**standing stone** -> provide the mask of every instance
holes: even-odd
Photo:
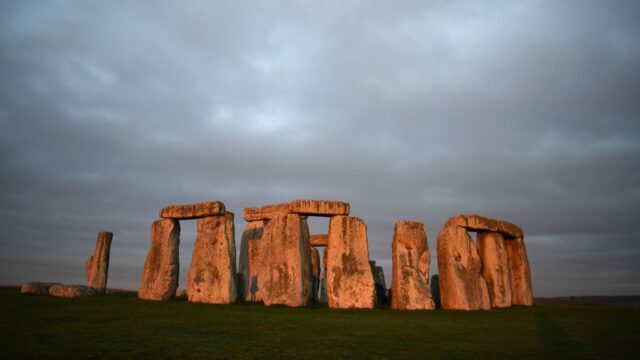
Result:
[[[242,298],[246,301],[256,302],[262,300],[258,286],[258,277],[259,251],[266,221],[251,221],[246,225],[241,238],[240,263],[239,271],[242,277],[242,282],[243,286],[242,293]]]
[[[508,256],[503,237],[501,234],[493,232],[479,232],[477,235],[478,249],[483,265],[483,275],[487,283],[492,308],[501,308],[510,307],[512,304],[511,279]]]
[[[187,276],[187,293],[189,302],[197,302],[217,304],[227,304],[235,302],[237,298],[236,277],[236,253],[234,223],[234,214],[226,211],[225,215],[201,218],[197,220],[197,236],[194,246],[191,264]]]
[[[370,264],[374,280],[375,293],[376,303],[381,304],[387,304],[388,302],[386,283],[384,275],[384,269],[380,266],[376,266],[376,261],[370,261]]]
[[[139,298],[147,300],[168,300],[174,296],[178,286],[179,266],[179,258],[180,226],[178,220],[172,219],[162,219],[154,221],[151,231],[151,247],[147,255],[143,272],[142,280],[138,295]]]
[[[321,281],[320,288],[319,303],[326,303],[328,302],[327,295],[327,249],[326,246],[323,253]]]
[[[321,268],[319,252],[317,248],[313,247],[311,249],[311,268],[312,280],[311,278],[312,284],[312,303],[318,302],[319,289],[321,278]]]
[[[519,237],[512,239],[507,239],[504,243],[507,250],[509,261],[509,265],[511,277],[511,281],[512,301],[513,305],[518,305],[529,306],[533,305],[533,301],[531,275],[526,249],[523,237]]]
[[[369,257],[366,225],[361,219],[347,216],[335,216],[330,219],[327,252],[327,291],[329,308],[365,308],[372,309],[374,305],[375,291],[373,276],[369,262]]]
[[[113,235],[112,233],[103,231],[98,233],[97,238],[96,247],[93,255],[88,258],[86,262],[86,269],[87,285],[94,288],[106,291],[108,273],[110,249]]]
[[[435,305],[432,299],[429,283],[430,254],[428,247],[426,231],[422,223],[402,220],[395,223],[392,246],[393,273],[392,278],[392,309],[403,310],[434,309]]]
[[[305,223],[299,214],[286,214],[272,218],[265,227],[260,247],[260,266],[258,280],[258,288],[262,295],[262,299],[265,305],[280,304],[294,307],[305,306],[310,298],[311,289],[310,276],[311,270],[310,249],[308,233],[304,228]]]
[[[443,309],[475,310],[482,309],[486,310],[490,309],[490,300],[486,282],[482,274],[482,263],[477,250],[470,236],[464,228],[455,225],[451,226],[445,226],[438,236],[437,241],[437,251],[438,269],[440,280],[441,301]]]
[[[436,309],[440,309],[441,307],[440,285],[439,284],[439,276],[438,274],[434,274],[431,278],[430,285],[432,297]]]

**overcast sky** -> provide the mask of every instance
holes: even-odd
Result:
[[[98,230],[114,231],[108,286],[137,289],[150,239],[150,226],[162,206],[220,199],[236,216],[236,241],[241,240],[243,208],[306,198],[333,199],[350,202],[353,216],[361,217],[368,225],[370,257],[385,267],[388,286],[391,278],[391,242],[394,222],[402,218],[426,223],[432,256],[431,272],[436,274],[435,240],[446,219],[457,213],[477,213],[514,222],[524,228],[536,296],[640,294],[640,1],[389,1],[283,2],[39,1],[0,1],[0,284],[17,284],[33,280],[84,283],[84,261],[93,251]],[[181,271],[183,287],[195,236],[195,222],[182,222]],[[312,233],[326,232],[327,219],[312,219]]]

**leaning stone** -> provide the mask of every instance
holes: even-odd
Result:
[[[479,232],[477,235],[478,250],[483,264],[483,275],[487,283],[492,308],[503,308],[512,306],[511,280],[508,256],[503,237],[501,234],[494,232]]]
[[[108,274],[110,249],[113,236],[114,235],[110,232],[103,231],[98,233],[94,254],[87,259],[86,264],[86,268],[87,286],[99,289],[106,290]]]
[[[423,223],[408,221],[397,221],[394,228],[394,235],[392,245],[392,259],[393,263],[392,284],[392,309],[399,310],[413,310],[434,309],[435,305],[433,301],[429,285],[429,278],[430,256],[427,240],[427,236]]]
[[[21,294],[30,295],[48,295],[51,287],[55,285],[62,285],[54,282],[28,282],[30,283],[23,284],[21,288]]]
[[[311,291],[310,277],[311,267],[309,238],[305,236],[304,223],[300,216],[296,214],[287,214],[276,217],[269,221],[265,227],[260,247],[260,267],[258,279],[258,287],[262,295],[262,299],[265,305],[280,304],[295,307],[307,305]]]
[[[250,301],[254,302],[262,300],[260,292],[258,288],[258,281],[259,251],[266,221],[251,221],[246,225],[242,235],[241,241],[239,265],[239,272],[242,277],[242,298],[246,301]]]
[[[187,276],[187,289],[189,302],[196,302],[218,304],[227,304],[235,302],[237,298],[236,277],[236,254],[234,220],[234,213],[228,212],[224,215],[197,219],[197,236],[194,246],[191,264]]]
[[[474,310],[485,309],[490,309],[490,300],[486,282],[482,274],[482,262],[472,239],[465,228],[457,226],[445,226],[438,236],[437,241],[437,250],[438,270],[440,281],[441,302],[444,309]]]
[[[504,243],[508,254],[511,279],[512,301],[513,305],[529,306],[533,305],[533,297],[532,290],[531,273],[525,245],[523,237],[506,240]]]
[[[480,231],[488,231],[501,233],[508,238],[522,237],[523,233],[521,228],[511,223],[505,221],[493,219],[474,214],[470,215],[464,215],[458,214],[449,219],[445,224],[445,227],[450,226],[459,226],[471,231],[479,232]]]
[[[162,219],[154,222],[151,231],[151,246],[147,255],[143,271],[142,281],[138,294],[139,298],[147,300],[168,300],[174,296],[178,286],[179,264],[179,258],[180,226],[178,221],[174,219]]]
[[[88,297],[98,295],[98,292],[94,289],[90,287],[82,285],[68,285],[58,284],[50,287],[49,291],[49,295],[56,297],[72,298],[83,297]]]
[[[348,215],[350,210],[350,206],[348,203],[337,201],[315,200],[295,200],[290,203],[290,212],[307,215],[322,216]]]
[[[290,213],[290,207],[289,203],[280,204],[268,205],[261,207],[253,207],[245,208],[243,212],[243,216],[244,220],[249,222],[254,221],[275,219],[273,218],[284,215]]]
[[[335,216],[330,219],[329,230],[329,236],[327,250],[327,291],[329,308],[374,308],[375,289],[372,271],[369,262],[369,257],[366,225],[361,219],[347,216]]]
[[[202,202],[194,204],[182,205],[171,205],[160,210],[160,218],[177,219],[193,219],[205,217],[224,215],[225,213],[225,207],[223,203],[219,201],[211,201],[207,202]]]
[[[315,234],[310,236],[310,242],[311,246],[318,247],[326,247],[328,242],[328,234]]]

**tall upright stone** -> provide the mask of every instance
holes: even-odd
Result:
[[[431,276],[431,278],[430,285],[432,297],[436,309],[440,309],[441,307],[440,287],[439,282],[439,274],[435,274]]]
[[[511,279],[512,301],[513,305],[518,305],[529,306],[533,305],[533,301],[531,273],[525,245],[523,237],[519,237],[511,239],[506,239],[504,243],[508,254]]]
[[[329,308],[366,308],[370,309],[374,307],[375,291],[373,276],[369,262],[369,257],[366,224],[359,218],[340,215],[332,217],[330,221],[327,251],[327,291]]]
[[[486,282],[482,274],[482,262],[471,237],[463,227],[452,225],[443,227],[437,238],[437,253],[441,300],[442,308],[447,309],[471,310],[490,309],[490,300]]]
[[[318,302],[319,292],[319,288],[321,280],[321,268],[319,252],[317,248],[313,247],[311,249],[311,271],[312,293],[311,302],[314,303]]]
[[[319,303],[326,303],[328,302],[327,293],[327,248],[325,247],[323,252],[322,267],[320,286]]]
[[[284,214],[273,218],[266,224],[260,246],[260,267],[258,279],[258,288],[262,295],[262,299],[265,305],[280,304],[295,307],[307,305],[312,292],[310,280],[311,266],[308,232],[304,230],[305,224],[299,214]]]
[[[402,220],[395,223],[392,250],[393,273],[392,278],[392,309],[399,310],[413,310],[434,309],[435,305],[433,301],[429,285],[429,278],[430,256],[427,240],[427,236],[423,223]]]
[[[138,294],[139,298],[147,300],[168,300],[174,296],[178,286],[179,266],[179,258],[180,226],[178,220],[172,219],[161,219],[154,222],[151,228],[151,246],[146,258],[141,284]]]
[[[217,304],[226,304],[235,302],[237,297],[236,278],[236,254],[234,220],[234,214],[226,211],[225,215],[200,218],[197,221],[197,236],[194,247],[191,264],[187,276],[187,294],[189,302],[197,302]]]
[[[478,232],[477,237],[478,249],[483,265],[482,273],[487,283],[492,308],[501,308],[510,307],[512,304],[511,279],[508,256],[503,237],[501,234],[494,232]]]
[[[103,231],[98,233],[94,254],[87,259],[86,264],[86,271],[87,285],[100,291],[106,291],[108,274],[110,249],[113,236],[114,235],[110,232]]]
[[[258,279],[259,253],[261,241],[263,234],[266,221],[251,221],[246,225],[242,235],[241,242],[239,265],[239,273],[241,274],[243,287],[242,292],[242,296],[245,301],[257,302],[262,300],[258,287]]]

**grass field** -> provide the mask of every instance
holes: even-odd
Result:
[[[383,309],[364,311],[342,311],[319,307],[302,308],[266,307],[257,304],[213,305],[196,304],[180,301],[157,303],[138,300],[134,294],[120,294],[94,298],[72,299],[19,295],[19,288],[0,288],[0,359],[51,358],[309,358],[317,359],[388,358],[519,358],[640,358],[640,307],[570,305],[550,305],[482,312],[439,311],[399,312]]]

